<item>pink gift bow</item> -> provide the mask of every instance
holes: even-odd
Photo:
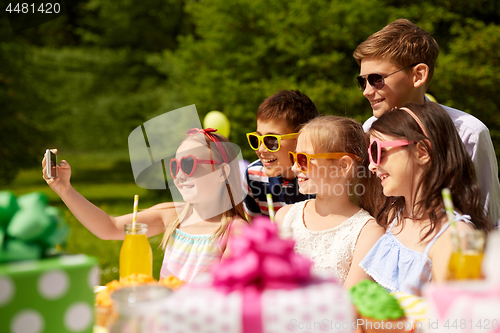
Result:
[[[311,273],[312,261],[294,252],[294,241],[279,238],[277,225],[270,222],[269,218],[259,217],[254,219],[252,227],[243,228],[243,234],[239,237],[233,238],[230,244],[230,257],[212,267],[213,286],[225,293],[236,291],[242,292],[243,298],[243,333],[262,333],[261,292],[266,289],[293,289],[312,281]]]

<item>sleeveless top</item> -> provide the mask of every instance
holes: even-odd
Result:
[[[160,276],[162,278],[172,275],[183,281],[189,282],[198,274],[204,272],[209,272],[212,265],[220,261],[223,251],[219,242],[213,234],[208,234],[192,235],[177,229],[175,229],[168,241],[165,251],[164,258],[161,269]]]
[[[300,254],[310,258],[313,262],[312,270],[317,273],[332,272],[336,274],[339,279],[340,283],[344,283],[350,268],[352,261],[354,249],[360,232],[369,219],[374,219],[368,212],[362,209],[336,227],[320,231],[312,231],[306,228],[303,214],[306,204],[311,200],[307,200],[294,204],[285,216],[283,223],[283,228],[291,229],[293,237],[295,241],[295,251]]]
[[[449,226],[449,222],[443,225],[441,229],[427,245],[423,253],[406,247],[390,232],[398,217],[396,217],[384,235],[378,240],[359,265],[380,285],[390,292],[400,291],[419,296],[423,285],[431,280],[432,274],[432,262],[428,256],[430,249],[434,243]],[[454,212],[455,216],[455,221],[461,221],[472,224],[469,215],[464,215]]]

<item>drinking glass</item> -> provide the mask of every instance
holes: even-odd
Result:
[[[452,230],[452,238],[453,252],[449,263],[448,274],[448,280],[455,280],[478,279],[483,278],[481,272],[481,267],[483,259],[486,240],[486,234],[480,230],[472,230],[462,231]]]
[[[135,223],[135,225],[131,224],[125,224],[125,231],[126,235],[120,251],[119,266],[119,275],[121,279],[135,273],[138,274],[144,274],[152,277],[152,250],[146,234],[147,232],[147,224],[139,223]]]

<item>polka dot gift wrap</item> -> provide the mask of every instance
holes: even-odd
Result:
[[[98,264],[96,259],[85,255],[72,255],[40,260],[24,261],[0,265],[0,332],[4,333],[79,332],[92,332],[94,321],[94,298],[93,287],[99,284]]]
[[[355,314],[350,300],[347,294],[339,284],[325,279],[322,283],[315,283],[292,290],[265,290],[261,296],[261,333],[284,333],[288,332],[301,333],[326,332],[335,333],[354,333],[353,325],[356,321]],[[207,277],[199,275],[201,279],[181,288],[166,299],[160,312],[159,318],[161,322],[160,333],[249,333],[243,328],[243,298],[241,292],[222,293],[208,286]]]

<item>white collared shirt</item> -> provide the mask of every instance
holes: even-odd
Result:
[[[496,227],[499,227],[500,213],[500,185],[498,175],[498,165],[493,145],[488,128],[477,118],[465,112],[456,109],[441,105],[447,112],[450,116],[464,145],[474,164],[478,181],[481,189],[482,195],[485,205],[485,210]],[[369,130],[372,124],[376,119],[373,115],[362,125],[366,133]]]

